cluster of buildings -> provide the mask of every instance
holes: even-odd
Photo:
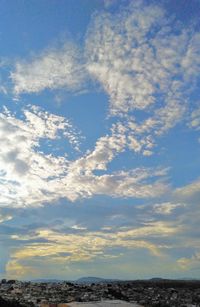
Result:
[[[166,280],[156,281],[127,281],[119,282],[80,284],[62,281],[64,282],[26,282],[11,280],[2,280],[0,283],[0,297],[8,301],[14,301],[25,307],[74,307],[82,305],[83,307],[92,306],[108,306],[115,307],[119,306],[123,307],[128,306],[169,307],[200,307],[200,282],[196,281],[172,281]]]
[[[131,303],[120,300],[110,300],[106,301],[102,300],[104,301],[88,302],[75,302],[63,304],[45,304],[41,307],[143,307],[140,305],[135,303]]]

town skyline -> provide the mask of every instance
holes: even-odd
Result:
[[[94,276],[117,279],[145,279],[156,277],[179,279],[183,278],[200,279],[200,208],[200,134],[200,24],[199,20],[200,2],[196,0],[186,1],[165,0],[161,1],[95,0],[51,0],[9,1],[0,0],[0,38],[1,42],[0,63],[0,108],[0,278],[24,280],[47,279],[74,280],[83,276]]]

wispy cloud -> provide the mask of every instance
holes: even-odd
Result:
[[[189,201],[192,201],[197,200],[200,194],[200,180],[198,179],[182,187],[176,188],[174,192],[174,197],[181,200],[182,199]]]
[[[4,214],[0,213],[0,223],[4,223],[3,222],[11,220],[13,218],[12,215],[6,214]]]
[[[105,8],[109,8],[112,7],[115,3],[116,5],[117,0],[104,0],[104,4]]]
[[[187,271],[188,270],[192,270],[190,269],[195,270],[193,269],[197,270],[199,269],[200,261],[200,253],[196,253],[189,258],[183,257],[178,259],[177,262],[177,263],[181,268],[182,269]]]
[[[47,261],[57,261],[57,264],[66,265],[76,262],[84,262],[90,261],[96,258],[102,258],[105,254],[109,257],[116,257],[111,252],[110,254],[105,250],[109,248],[119,247],[125,249],[146,249],[154,256],[162,256],[162,250],[165,250],[165,245],[155,245],[149,238],[152,236],[169,236],[176,233],[179,229],[166,223],[152,223],[151,225],[147,225],[143,227],[126,231],[110,232],[87,232],[80,234],[66,234],[46,229],[38,230],[37,233],[27,237],[27,244],[14,252],[11,257],[11,258],[6,267],[8,276],[17,276],[23,278],[28,274],[30,274],[30,271],[34,272],[34,259],[38,259],[38,261],[43,261],[44,258]],[[28,241],[34,238],[47,240],[49,242],[43,243],[29,243]],[[26,261],[25,270],[20,269],[24,261]],[[13,236],[13,240],[21,240],[20,236]],[[26,269],[27,262],[29,267]]]
[[[11,74],[11,78],[14,85],[14,93],[17,95],[24,93],[37,93],[42,91],[46,89],[50,89],[50,90],[62,88],[69,91],[77,91],[81,90],[85,81],[85,77],[84,64],[80,52],[76,46],[71,43],[69,43],[58,49],[46,49],[43,53],[28,60],[24,61],[19,60],[16,64],[15,69]]]
[[[150,257],[159,257],[159,261],[164,264],[168,263],[171,273],[179,271],[179,273],[198,267],[200,247],[199,240],[199,203],[195,196],[195,192],[190,194],[190,200],[186,195],[182,195],[182,201],[178,195],[181,190],[175,190],[175,192],[164,196],[168,201],[152,202],[143,206],[131,206],[131,213],[123,209],[120,214],[112,214],[106,219],[106,223],[101,219],[102,227],[92,230],[85,227],[85,218],[83,218],[84,224],[75,220],[71,221],[71,226],[58,222],[49,228],[42,224],[33,228],[29,229],[25,235],[19,232],[15,234],[12,233],[9,239],[13,242],[13,248],[11,256],[6,266],[7,276],[15,276],[19,278],[26,278],[26,276],[40,276],[40,274],[47,274],[48,266],[54,264],[57,271],[66,266],[78,267],[82,263],[90,263],[94,261],[100,261],[106,257],[112,259],[117,257],[121,257],[128,252],[140,251],[141,252],[148,251]],[[131,224],[127,223],[127,215],[130,216]],[[184,250],[187,257],[180,257],[180,255],[184,255]],[[91,218],[97,219],[96,215]],[[65,270],[61,276],[66,274]],[[187,189],[186,185],[182,190]],[[194,197],[191,203],[192,195]],[[36,270],[41,267],[40,271]],[[121,220],[122,224],[118,224]]]
[[[165,202],[163,203],[154,204],[153,206],[153,210],[156,214],[167,215],[171,215],[175,209],[182,207],[186,206],[185,205],[185,204],[178,203]]]
[[[189,119],[189,124],[190,128],[192,128],[196,130],[200,130],[200,108],[198,108],[194,109],[191,113],[190,120]]]

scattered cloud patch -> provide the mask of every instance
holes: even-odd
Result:
[[[191,114],[189,126],[194,129],[199,130],[200,130],[200,108],[196,108],[198,109],[193,110]]]
[[[1,214],[0,212],[0,223],[3,223],[7,221],[12,220],[13,217],[11,215],[5,214]]]
[[[195,253],[195,254],[190,257],[192,258],[185,258],[187,257],[180,258],[177,260],[177,264],[181,267],[181,269],[185,270],[194,269],[199,269],[200,261],[200,253]]]
[[[175,203],[168,202],[164,203],[158,204],[153,205],[153,209],[155,213],[159,214],[168,215],[172,214],[175,209],[180,207],[184,207],[185,205],[186,204]]]
[[[152,155],[156,144],[156,139],[174,127],[188,116],[190,102],[188,96],[197,87],[200,68],[199,64],[200,50],[198,39],[199,33],[195,33],[192,29],[187,29],[170,18],[164,8],[160,5],[149,3],[145,1],[135,1],[115,13],[103,12],[94,16],[87,33],[85,49],[86,67],[91,77],[97,80],[109,97],[109,108],[111,116],[120,116],[122,121],[117,124],[125,127],[121,135],[126,136],[126,147],[138,154],[139,153],[147,157]],[[136,113],[139,109],[142,115],[138,120]],[[193,124],[197,123],[198,119],[194,119]]]
[[[14,85],[14,93],[17,95],[24,93],[38,93],[46,89],[54,90],[55,89],[64,88],[65,90],[74,92],[82,90],[83,86],[85,82],[85,77],[84,64],[80,52],[76,46],[72,44],[68,43],[59,49],[53,49],[47,50],[37,56],[36,56],[28,61],[21,61],[19,60],[16,64],[15,69],[10,76]]]
[[[195,201],[195,202],[199,199],[200,191],[200,180],[195,180],[189,184],[182,187],[177,188],[174,192],[174,197],[181,200],[182,199],[189,201]]]
[[[45,138],[55,140],[62,135],[64,139],[68,139],[70,143],[76,147],[78,146],[78,140],[71,123],[62,117],[45,112],[35,107],[24,110],[24,119],[19,119],[12,115],[7,111],[0,114],[0,133],[1,145],[0,154],[0,182],[1,198],[0,202],[1,206],[27,206],[35,204],[40,204],[49,199],[54,198],[49,184],[52,183],[65,174],[68,164],[67,159],[61,156],[54,156],[50,154],[44,154],[40,149],[40,139]]]

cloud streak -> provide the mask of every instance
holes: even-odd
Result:
[[[20,276],[21,278],[25,278],[27,273],[30,274],[30,270],[34,272],[35,268],[30,266],[34,264],[34,259],[41,261],[46,258],[49,261],[55,261],[63,266],[72,263],[90,261],[96,258],[101,258],[105,256],[112,257],[113,255],[108,253],[107,249],[111,249],[117,247],[133,250],[136,249],[146,249],[154,256],[158,257],[162,256],[162,250],[165,250],[165,246],[161,244],[156,246],[149,238],[153,235],[158,236],[168,236],[176,233],[179,229],[166,223],[152,223],[151,225],[147,225],[143,227],[126,231],[119,231],[115,233],[109,232],[110,233],[102,232],[85,232],[81,234],[67,234],[45,229],[38,230],[35,235],[27,237],[27,241],[31,240],[32,238],[49,240],[45,243],[28,243],[23,247],[13,253],[11,259],[7,264],[7,276]],[[21,270],[22,265],[25,260],[28,263],[28,267]],[[21,240],[20,236],[13,236],[13,240]]]

